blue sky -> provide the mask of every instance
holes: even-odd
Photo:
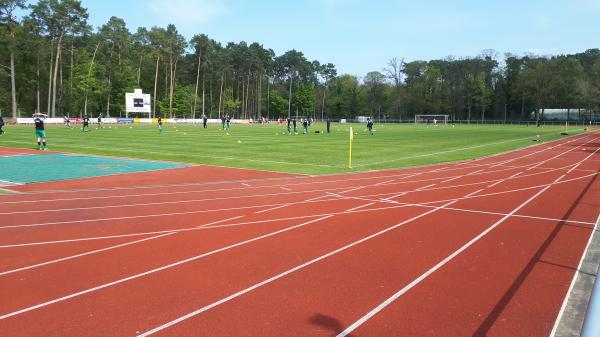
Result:
[[[173,22],[187,39],[200,32],[222,43],[233,41],[258,42],[280,54],[291,49],[302,51],[308,59],[335,63],[340,73],[348,73],[363,76],[371,70],[381,71],[389,59],[396,57],[408,60],[443,58],[450,55],[457,57],[478,55],[484,49],[494,49],[501,55],[507,52],[520,55],[530,53],[545,55],[577,52],[600,47],[600,0],[505,0],[501,1],[483,0],[334,0],[264,1],[238,0],[82,0],[83,5],[89,9],[91,23],[96,29],[114,15],[124,18],[132,32],[140,26],[163,26]]]

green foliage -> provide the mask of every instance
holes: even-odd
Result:
[[[237,99],[234,98],[233,93],[233,89],[228,87],[225,91],[223,98],[223,102],[224,112],[227,114],[233,115],[240,107],[241,105],[241,101]]]
[[[312,115],[314,110],[315,102],[315,98],[314,87],[307,84],[302,83],[293,91],[292,100],[292,111],[298,111],[298,115],[305,116]]]
[[[269,99],[270,107],[270,111],[272,115],[276,117],[279,116],[287,116],[288,112],[288,100],[283,97],[275,90],[271,90]]]

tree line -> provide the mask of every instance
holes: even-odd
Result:
[[[488,50],[475,57],[406,62],[400,58],[393,58],[379,71],[371,71],[363,77],[338,73],[334,64],[308,60],[301,51],[291,50],[280,55],[258,43],[234,42],[223,44],[203,34],[194,35],[188,42],[172,24],[165,27],[140,27],[134,32],[129,31],[123,18],[113,17],[95,31],[88,23],[89,13],[78,0],[41,0],[27,7],[24,0],[0,0],[0,42],[4,46],[0,50],[0,113],[11,116],[28,116],[35,112],[45,112],[52,116],[81,116],[86,115],[125,116],[124,94],[138,88],[152,95],[152,110],[155,115],[183,118],[197,118],[204,115],[214,119],[226,114],[238,118],[276,118],[289,115],[319,118],[351,118],[370,115],[377,118],[410,120],[417,114],[450,114],[455,120],[544,118],[546,108],[569,108],[596,111],[600,106],[600,49],[592,49],[573,55],[543,56],[530,55],[520,56],[508,54],[501,58],[495,51]]]

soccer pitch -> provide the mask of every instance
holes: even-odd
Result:
[[[327,174],[414,166],[456,161],[476,158],[536,144],[533,140],[539,135],[539,141],[544,142],[560,138],[564,127],[547,126],[542,128],[532,126],[490,125],[467,125],[428,127],[420,125],[375,124],[374,135],[369,135],[364,124],[332,124],[330,135],[325,132],[325,124],[315,123],[309,129],[309,133],[304,135],[299,124],[299,135],[287,135],[286,125],[233,125],[229,131],[222,131],[219,125],[209,125],[209,129],[203,129],[201,125],[165,125],[164,132],[160,135],[157,126],[145,125],[119,125],[97,129],[93,124],[90,132],[82,133],[78,125],[70,129],[63,126],[46,126],[50,151],[56,151],[201,164],[307,174]],[[8,146],[33,149],[37,148],[33,126],[12,126],[0,140],[0,146]],[[348,169],[349,127],[354,129],[352,169]],[[569,129],[569,135],[581,133],[584,129]]]

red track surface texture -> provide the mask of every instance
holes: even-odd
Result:
[[[0,196],[0,330],[2,336],[434,336],[549,336],[600,212],[600,132],[588,134],[479,160],[418,168],[313,177],[198,166],[164,171],[12,187],[24,194]],[[10,155],[11,151],[0,148],[0,155]]]

